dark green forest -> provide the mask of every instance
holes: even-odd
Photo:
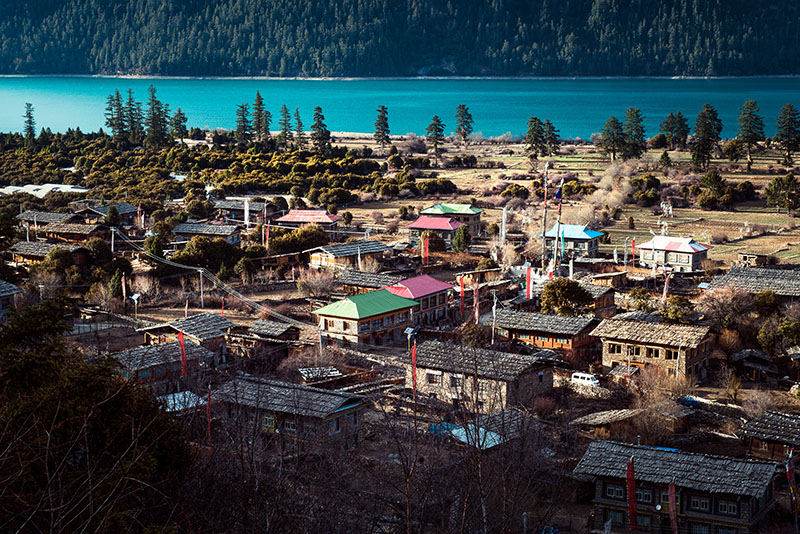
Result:
[[[19,0],[0,4],[0,74],[78,74],[336,76],[483,75],[517,76],[524,75],[582,76],[597,75],[745,75],[800,73],[800,4],[794,0],[777,0],[769,3],[740,0],[534,0],[336,0],[325,2],[310,0]]]

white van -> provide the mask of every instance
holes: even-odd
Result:
[[[571,375],[571,382],[577,384],[593,387],[599,387],[600,383],[598,379],[593,375],[588,373],[576,372]]]

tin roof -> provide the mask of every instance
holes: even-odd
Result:
[[[398,282],[392,286],[384,288],[388,291],[398,296],[411,299],[418,299],[439,292],[454,289],[452,285],[446,283],[438,280],[427,274],[423,274],[418,276],[406,279]]]
[[[313,311],[313,314],[351,319],[361,319],[412,307],[417,305],[416,301],[397,296],[384,289],[378,290],[351,296]]]
[[[331,224],[340,220],[341,216],[337,214],[331,214],[324,210],[310,209],[292,209],[285,215],[276,219],[276,222],[283,223],[304,223]]]
[[[673,252],[687,253],[692,254],[709,250],[712,247],[700,243],[690,238],[667,236],[662,236],[653,236],[651,240],[645,243],[640,244],[636,247],[640,250],[645,250],[655,248],[655,250]]]
[[[563,235],[564,239],[572,239],[585,240],[597,238],[606,234],[587,228],[587,225],[579,225],[563,224],[559,225],[554,223],[553,227],[546,232],[546,238],[554,238],[557,234],[559,238]],[[538,234],[539,238],[542,234]]]
[[[444,203],[438,203],[420,211],[420,214],[425,215],[435,215],[458,214],[480,214],[484,210],[468,204]]]
[[[417,219],[405,227],[411,229],[430,230],[456,230],[463,224],[450,218],[427,216],[421,216]]]

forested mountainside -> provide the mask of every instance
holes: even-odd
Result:
[[[795,0],[756,2],[747,0],[401,0],[66,0],[14,0],[0,4],[0,74],[87,74],[331,76],[493,75],[497,76],[686,75],[747,75],[800,73],[800,4]]]

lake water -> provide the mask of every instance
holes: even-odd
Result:
[[[330,131],[372,132],[378,105],[387,105],[392,134],[423,133],[434,114],[441,116],[448,133],[455,129],[454,113],[457,105],[466,103],[475,119],[475,131],[487,137],[507,133],[524,134],[528,116],[550,119],[565,137],[589,138],[592,133],[600,131],[609,116],[623,117],[628,105],[642,108],[648,137],[658,132],[658,125],[668,113],[680,110],[692,125],[704,102],[718,108],[724,127],[723,136],[736,135],[738,110],[746,99],[756,99],[765,119],[766,135],[774,134],[776,117],[782,105],[790,101],[800,108],[800,78],[739,78],[693,79],[638,78],[610,79],[354,79],[315,80],[261,79],[145,79],[94,77],[1,77],[0,82],[0,131],[20,131],[22,127],[25,101],[34,104],[37,128],[46,127],[59,132],[78,125],[84,131],[96,130],[104,125],[105,98],[117,88],[123,93],[131,87],[139,101],[146,102],[148,85],[155,85],[159,98],[173,109],[181,107],[188,117],[190,126],[233,128],[236,104],[251,101],[259,90],[273,116],[273,129],[277,129],[277,115],[282,104],[299,109],[306,128],[310,127],[314,106],[321,106]]]

